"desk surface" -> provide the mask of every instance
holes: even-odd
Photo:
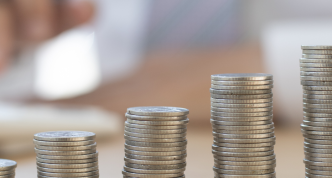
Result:
[[[282,129],[276,130],[277,144],[275,147],[275,152],[277,156],[277,176],[284,178],[304,178],[304,165],[302,161],[303,157],[303,139],[299,127],[296,128],[281,130]],[[212,169],[213,163],[213,157],[211,152],[212,136],[211,129],[207,127],[203,129],[193,128],[188,128],[188,152],[186,177],[193,178],[202,178],[213,177],[213,173]],[[98,143],[98,150],[100,153],[99,157],[100,173],[100,178],[109,178],[111,177],[118,178],[122,177],[121,171],[124,164],[123,158],[124,156],[124,139],[120,134],[119,136],[107,142],[102,142]],[[20,159],[15,159],[18,163],[18,167],[16,171],[17,178],[36,178],[35,156],[33,155]]]

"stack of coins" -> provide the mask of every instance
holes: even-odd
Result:
[[[187,117],[189,110],[184,108],[172,107],[135,107],[127,109],[125,127],[125,165],[122,172],[124,177],[147,177],[151,178],[156,177],[156,178],[167,177],[185,177],[184,173],[186,165],[186,148],[187,142],[186,138],[187,124],[189,120]]]
[[[38,133],[34,135],[35,152],[37,156],[37,162],[38,178],[44,178],[55,177],[60,178],[67,177],[76,177],[97,178],[99,177],[98,160],[98,153],[96,150],[95,134],[91,132],[77,131],[54,131],[48,132]]]
[[[304,139],[304,149],[305,157],[304,161],[306,168],[306,177],[321,177],[323,178],[332,177],[332,109],[332,46],[302,46],[303,52],[301,60],[300,58],[301,73],[300,71],[301,79],[301,83],[303,86],[303,122],[301,126]]]
[[[17,167],[17,163],[15,161],[4,159],[0,159],[0,178],[15,178],[15,168]]]
[[[211,95],[211,122],[213,129],[214,142],[212,146],[212,152],[214,156],[214,165],[213,169],[216,178],[241,178],[245,177],[250,178],[274,178],[276,175],[275,171],[276,161],[274,151],[275,140],[272,107],[272,100],[273,76],[269,74],[217,74],[211,76],[212,82],[210,91]]]

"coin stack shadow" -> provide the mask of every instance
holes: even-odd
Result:
[[[300,61],[301,73],[300,71],[301,79],[301,83],[303,86],[303,122],[300,127],[304,137],[304,149],[305,157],[304,161],[306,169],[306,177],[320,177],[325,178],[332,177],[332,101],[332,46],[302,46],[303,53]]]
[[[186,148],[187,142],[186,138],[187,124],[189,120],[186,115],[190,112],[186,108],[169,107],[160,107],[138,107],[128,108],[126,115],[127,120],[125,123],[125,159],[124,157],[125,165],[123,171],[123,177],[148,177],[152,178],[167,177],[185,177],[184,173],[186,166],[186,160],[187,154]]]
[[[214,167],[213,167],[215,178],[228,178],[226,177],[239,178],[245,177],[252,178],[273,178],[277,175],[275,174],[276,161],[274,151],[275,140],[272,108],[272,100],[273,76],[269,74],[217,74],[211,76],[212,82],[210,91],[211,95],[211,122],[213,130],[214,141],[212,147],[212,152],[214,156]]]
[[[14,161],[6,159],[0,159],[0,178],[15,178],[15,168],[17,167],[17,163]]]
[[[59,178],[66,177],[78,177],[97,178],[99,177],[98,160],[98,153],[96,150],[95,134],[91,132],[77,131],[55,131],[51,132],[44,132],[35,134],[34,137],[35,150],[37,163],[38,178],[44,178],[55,177]]]

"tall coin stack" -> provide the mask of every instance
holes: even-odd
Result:
[[[127,120],[125,123],[125,165],[122,172],[124,177],[147,177],[151,178],[172,177],[185,177],[184,173],[186,165],[186,148],[187,142],[186,138],[187,124],[189,120],[187,117],[189,110],[184,108],[172,107],[134,107],[132,108],[128,108],[126,114]]]
[[[306,169],[306,178],[316,177],[327,178],[332,177],[332,46],[302,46],[303,52],[301,60],[300,58],[301,73],[300,71],[301,79],[301,83],[303,86],[303,122],[301,126],[304,139],[304,149],[305,157],[304,161]]]
[[[17,163],[14,161],[6,159],[0,159],[0,178],[15,178],[15,168],[17,167]]]
[[[98,153],[96,150],[95,134],[91,132],[77,131],[55,131],[51,132],[46,132],[38,133],[34,135],[35,152],[37,156],[37,162],[38,178],[45,178],[54,177],[61,178],[76,177],[97,178],[99,177],[98,160]]]
[[[211,122],[213,129],[213,133],[214,141],[212,147],[212,152],[214,156],[214,169],[215,178],[276,178],[275,170],[276,162],[274,151],[275,142],[273,117],[272,110],[272,100],[273,76],[269,74],[242,74],[217,74],[211,76],[212,82],[210,91],[211,95]]]

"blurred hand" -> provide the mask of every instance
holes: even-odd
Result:
[[[22,46],[30,44],[35,44],[55,36],[63,31],[86,22],[91,19],[94,9],[91,1],[85,0],[0,0],[0,70],[4,67],[13,54]]]

